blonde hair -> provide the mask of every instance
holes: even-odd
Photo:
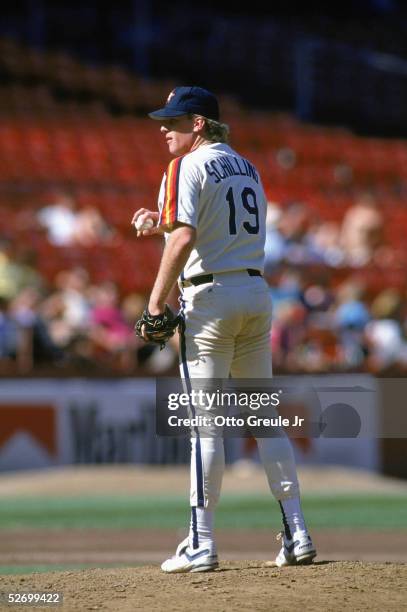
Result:
[[[205,121],[205,138],[211,142],[227,143],[229,139],[229,127],[227,124],[221,123],[212,119],[207,118],[201,115],[193,115],[193,117],[202,117]]]

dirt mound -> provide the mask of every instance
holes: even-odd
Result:
[[[319,611],[405,610],[407,598],[407,564],[347,562],[320,562],[310,566],[283,568],[268,568],[262,561],[245,562],[223,562],[217,571],[205,574],[165,575],[156,566],[116,569],[98,569],[0,577],[0,591],[16,591],[45,590],[49,592],[64,592],[64,612],[82,610],[108,610],[126,612],[137,610],[161,611],[198,610],[208,609],[218,612],[237,609],[250,612],[272,610],[279,612],[296,610]],[[10,610],[5,605],[0,610]]]

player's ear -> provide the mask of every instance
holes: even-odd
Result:
[[[204,117],[198,115],[194,115],[193,118],[193,131],[196,133],[200,133],[204,132],[206,123]]]

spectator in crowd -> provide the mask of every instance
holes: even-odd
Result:
[[[333,267],[337,267],[343,264],[345,259],[345,254],[340,244],[340,237],[341,229],[339,224],[334,222],[318,222],[310,230],[307,237],[307,241],[312,259],[316,262],[324,264]]]
[[[309,241],[308,235],[310,220],[309,212],[305,204],[301,203],[293,202],[282,208],[270,203],[267,211],[266,230],[265,257],[265,266],[266,274],[272,272],[276,265],[284,261],[293,264],[305,264],[310,263],[318,259]]]
[[[76,201],[72,195],[67,192],[60,191],[55,194],[53,203],[41,208],[38,213],[37,217],[39,224],[47,230],[48,241],[55,246],[63,247],[72,245],[75,241],[75,237],[78,208]]]
[[[68,345],[76,335],[81,334],[87,330],[91,306],[90,301],[90,292],[89,275],[85,269],[80,267],[62,271],[58,274],[55,281],[56,291],[46,298],[42,305],[41,312],[47,321],[52,339],[56,344],[62,348]]]
[[[301,342],[305,332],[306,310],[302,302],[303,282],[302,274],[298,271],[291,267],[285,266],[282,271],[279,277],[275,279],[275,284],[270,289],[272,297],[273,309],[273,322],[271,330],[271,336],[273,359],[275,366],[292,368],[295,369],[294,358],[295,349]]]
[[[277,315],[280,305],[287,303],[287,301],[300,303],[303,291],[304,281],[304,276],[303,271],[295,268],[297,267],[286,265],[281,266],[279,274],[275,275],[270,284],[270,290],[272,298],[274,315]]]
[[[3,368],[6,361],[16,358],[18,351],[18,333],[17,324],[10,315],[9,310],[9,303],[7,299],[0,296],[0,362]]]
[[[124,319],[129,327],[134,327],[134,322],[138,320],[141,316],[146,304],[147,296],[139,293],[134,293],[129,294],[124,297],[121,303],[121,308]],[[147,346],[145,342],[141,341],[143,346]]]
[[[18,291],[28,287],[36,288],[40,293],[44,291],[46,283],[44,279],[38,270],[37,257],[36,251],[30,248],[26,248],[25,246],[21,246],[16,249],[14,260],[13,272]]]
[[[93,246],[100,243],[109,241],[114,234],[112,229],[103,218],[100,212],[93,206],[86,206],[80,209],[75,199],[71,194],[64,192],[58,192],[56,197],[55,202],[40,209],[37,216],[38,223],[47,230],[48,239],[50,243],[56,246],[64,247],[77,245],[86,247]]]
[[[0,296],[10,300],[17,295],[20,290],[28,286],[40,288],[44,287],[44,281],[40,274],[36,268],[35,256],[32,251],[24,249],[17,250],[14,243],[10,239],[2,238],[0,241]]]
[[[370,371],[377,372],[384,371],[396,366],[405,371],[407,367],[407,343],[403,333],[402,324],[402,301],[400,292],[394,289],[388,288],[379,293],[372,303],[371,308],[372,319],[366,327],[365,334],[369,351],[368,364]]]
[[[47,363],[57,363],[63,359],[63,352],[55,345],[51,338],[46,324],[39,312],[39,307],[42,297],[39,291],[32,287],[26,287],[11,301],[9,311],[18,328],[20,336],[20,342],[22,347],[24,364],[23,369],[28,371],[31,370],[34,363],[40,364]]]
[[[132,329],[125,320],[120,308],[119,299],[119,295],[117,287],[113,282],[105,282],[93,288],[92,295],[92,304],[89,315],[90,333],[95,343],[108,352],[117,352],[123,350],[128,344],[133,335]]]
[[[99,358],[109,362],[112,367],[116,367],[124,371],[135,367],[136,363],[135,347],[138,342],[132,328],[126,321],[120,308],[118,288],[114,282],[106,281],[92,288],[91,297],[91,307],[89,315],[89,326],[88,335],[94,346],[95,353]]]
[[[367,194],[359,198],[354,205],[349,208],[345,214],[342,225],[340,237],[340,245],[345,254],[346,262],[350,265],[356,267],[366,265],[371,262],[375,251],[384,243],[384,218],[382,213],[379,209],[376,201],[371,195]]]
[[[113,232],[100,213],[95,207],[87,206],[77,212],[74,231],[72,238],[72,243],[81,246],[90,247],[110,240],[113,236]]]
[[[299,301],[287,300],[280,304],[278,311],[274,318],[271,333],[271,338],[273,354],[273,361],[274,365],[291,371],[297,369],[297,352],[305,337],[306,327],[306,311],[303,305]]]
[[[268,202],[266,221],[265,261],[268,271],[272,270],[275,265],[280,263],[283,259],[285,254],[285,241],[278,228],[278,223],[282,214],[281,208],[275,202]]]
[[[370,319],[370,314],[368,309],[363,301],[364,285],[358,281],[350,279],[341,285],[337,292],[337,300],[338,304],[335,314],[335,323],[339,334],[340,356],[340,362],[344,365],[346,369],[356,369],[361,367],[366,356],[366,346],[364,340],[364,329]]]

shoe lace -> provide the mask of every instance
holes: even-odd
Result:
[[[278,541],[283,540],[284,534],[283,530],[282,532],[281,530],[276,536],[276,540]]]

